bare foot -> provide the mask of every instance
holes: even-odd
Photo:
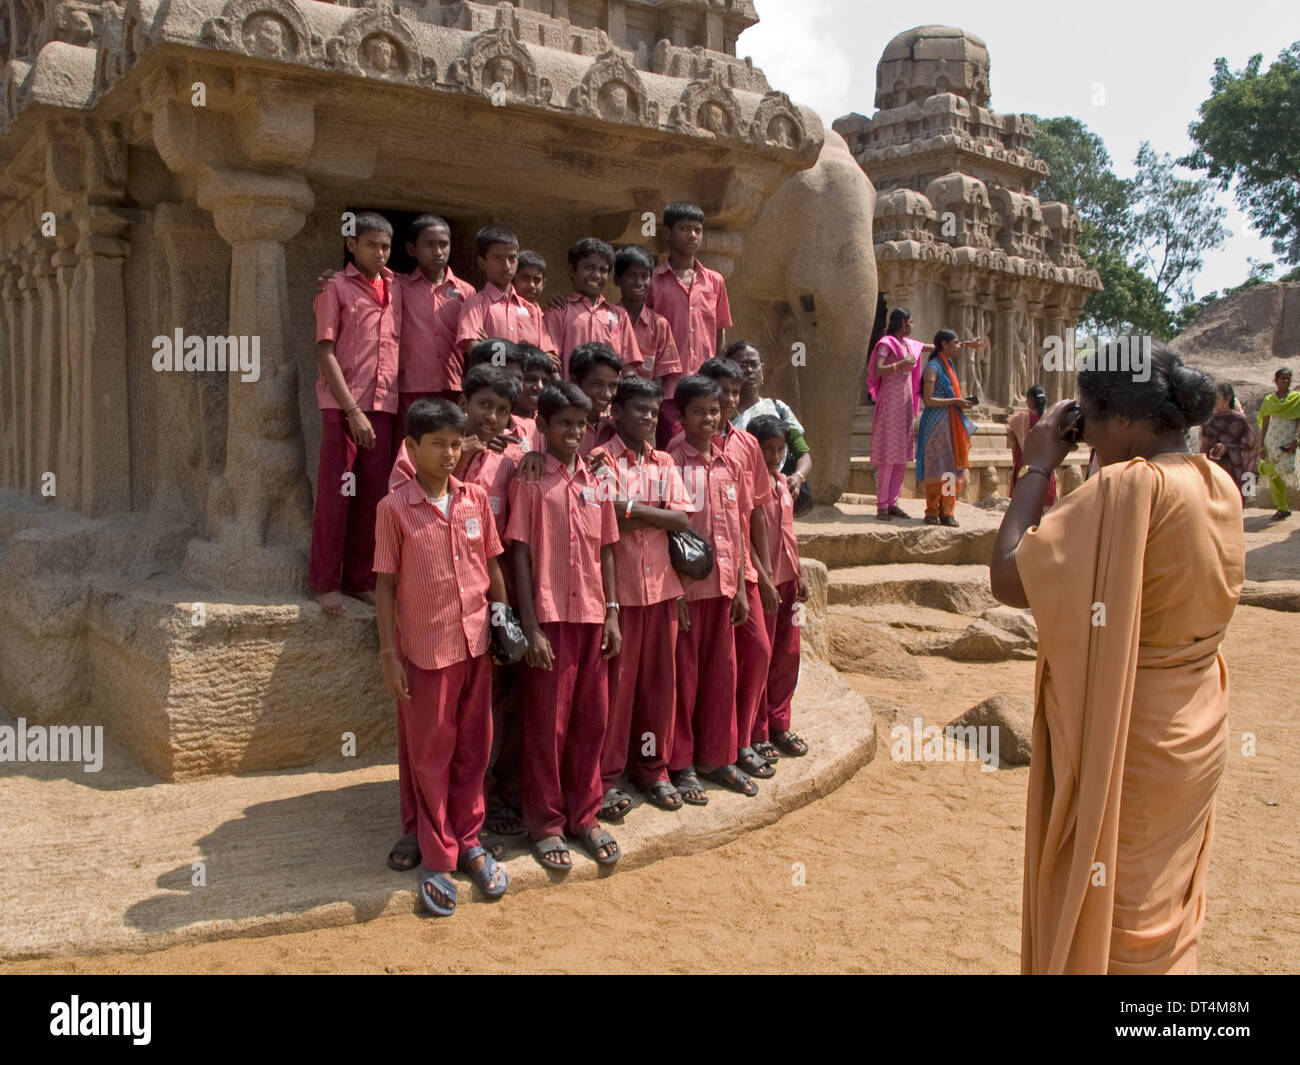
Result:
[[[373,607],[375,604],[375,595],[373,591],[362,591],[360,592],[351,592],[345,593],[350,597],[361,601]]]
[[[339,591],[316,593],[315,598],[324,614],[332,616],[342,616],[345,612],[345,606],[342,595]]]

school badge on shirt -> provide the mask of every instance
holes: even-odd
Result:
[[[655,363],[655,357],[652,355],[643,358],[642,368],[644,372],[649,373],[653,371]]]
[[[594,491],[591,486],[584,486],[581,490],[581,498],[584,505],[596,505],[596,501]]]
[[[527,307],[523,306],[519,306],[517,309],[518,316],[524,318],[530,318],[530,313]]]
[[[609,311],[607,315],[608,328],[614,328],[617,322],[617,316],[615,312]]]
[[[481,538],[482,532],[479,518],[476,516],[466,518],[465,529],[467,539],[474,540]]]
[[[488,500],[490,508],[494,514],[500,514],[501,498],[497,496],[489,496]],[[477,519],[471,519],[474,520],[477,528]]]
[[[727,499],[735,501],[737,497],[736,486],[733,484],[728,484],[726,488]]]

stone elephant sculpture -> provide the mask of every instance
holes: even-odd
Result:
[[[873,238],[874,188],[839,134],[829,131],[815,166],[786,180],[764,203],[743,234],[743,250],[728,288],[734,293],[733,316],[739,327],[729,331],[729,338],[747,337],[763,351],[768,394],[780,396],[795,409],[814,448],[814,470],[809,484],[818,503],[833,503],[848,486],[852,427],[858,400],[858,384],[867,357],[877,301],[877,276]]]

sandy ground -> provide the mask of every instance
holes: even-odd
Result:
[[[888,725],[883,725],[879,756],[838,790],[768,826],[710,852],[665,860],[602,880],[530,891],[493,905],[475,901],[446,921],[411,913],[341,928],[178,947],[152,954],[54,958],[0,966],[2,972],[164,973],[487,972],[892,972],[1011,973],[1017,971],[1026,769],[984,773],[973,763],[896,763],[889,758]],[[1225,643],[1233,684],[1230,758],[1218,799],[1218,826],[1210,877],[1209,919],[1200,945],[1202,973],[1295,972],[1300,950],[1300,734],[1295,698],[1280,695],[1274,682],[1300,636],[1300,615],[1241,607]],[[1033,663],[966,664],[919,658],[927,677],[912,684],[850,676],[850,684],[878,703],[920,708],[927,720],[940,724],[990,694],[1030,692]],[[1242,753],[1246,733],[1254,734],[1255,755]]]

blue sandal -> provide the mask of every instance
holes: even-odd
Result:
[[[509,879],[505,869],[496,861],[494,856],[481,845],[472,848],[460,857],[459,870],[466,874],[486,897],[493,900],[498,899],[506,893],[509,885]],[[470,867],[469,863],[480,855],[484,856],[483,865],[476,870]]]
[[[427,909],[436,916],[447,917],[454,915],[457,897],[457,887],[445,873],[431,871],[426,868],[421,871],[419,892],[422,901]],[[451,901],[450,907],[438,904],[430,888],[430,884]]]

